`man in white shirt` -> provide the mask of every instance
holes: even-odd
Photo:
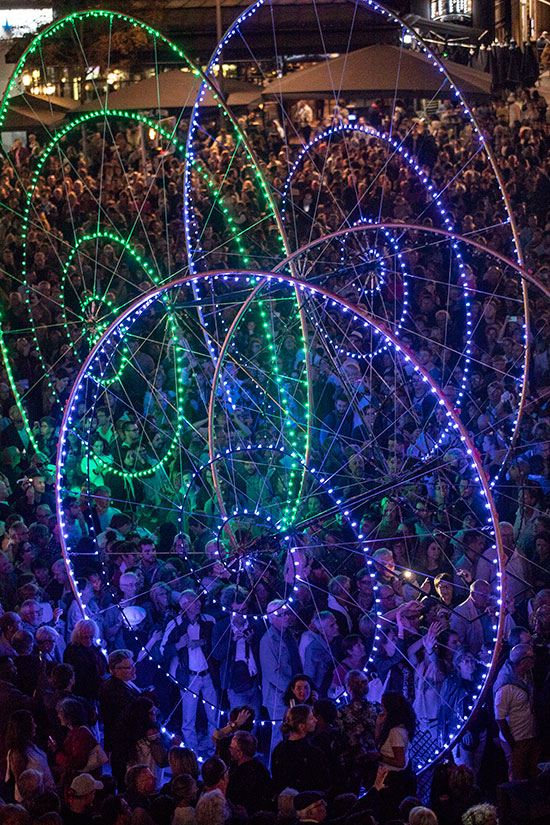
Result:
[[[533,707],[533,687],[531,672],[535,663],[535,654],[531,644],[518,644],[511,650],[509,660],[510,665],[509,672],[503,680],[499,680],[494,698],[495,717],[499,728],[500,741],[506,756],[510,781],[520,780],[532,778],[538,774],[538,764],[541,747],[536,737],[536,725]]]
[[[182,687],[182,733],[187,746],[197,750],[199,745],[196,728],[196,717],[199,698],[202,698],[208,726],[205,749],[210,749],[214,731],[217,725],[218,709],[218,698],[211,671],[212,660],[210,656],[212,633],[215,623],[213,617],[201,613],[202,606],[200,596],[192,590],[184,590],[180,599],[181,613],[167,625],[160,647],[160,651],[170,672],[175,675]]]

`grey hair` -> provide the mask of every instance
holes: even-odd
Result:
[[[92,629],[94,634],[94,639],[99,638],[99,628],[95,621],[90,619],[78,620],[75,625],[71,634],[70,640],[71,644],[78,644],[80,641],[80,635],[83,630],[88,629]]]
[[[37,629],[35,634],[35,638],[37,642],[48,640],[54,641],[55,643],[60,639],[59,635],[54,628],[46,626],[42,626]]]
[[[123,661],[126,659],[133,659],[133,654],[131,650],[125,649],[118,649],[109,654],[108,661],[110,671],[113,672],[116,667]]]
[[[195,809],[196,825],[224,825],[230,813],[226,800],[221,790],[216,789],[203,794],[198,801]]]

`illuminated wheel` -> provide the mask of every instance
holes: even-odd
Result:
[[[12,387],[33,443],[32,421],[44,414],[58,415],[65,401],[64,385],[76,374],[79,364],[110,323],[143,292],[187,270],[183,221],[181,211],[185,134],[181,121],[186,108],[190,110],[201,87],[201,74],[182,51],[150,26],[122,14],[106,11],[77,12],[54,22],[34,38],[21,57],[0,104],[0,124],[11,114],[18,90],[26,89],[22,104],[28,106],[46,138],[23,175],[8,152],[4,157],[16,178],[20,178],[23,194],[20,212],[7,203],[11,235],[22,237],[22,267],[12,268],[9,289],[16,294],[2,317],[2,345]],[[61,77],[61,91],[74,106],[59,114],[55,97],[50,108],[31,93],[43,91],[50,67],[69,63],[77,67],[71,77]],[[237,124],[213,87],[206,102],[219,112],[229,134],[241,137]],[[181,116],[164,119],[165,95],[177,86]],[[139,100],[126,98],[126,83],[137,76],[141,78]],[[203,185],[214,185],[206,174]]]
[[[311,621],[322,627],[323,611],[338,589],[346,612],[360,626],[365,648],[364,667],[380,677],[380,686],[397,683],[418,709],[419,729],[413,757],[420,771],[456,740],[469,718],[452,716],[443,732],[431,728],[425,708],[444,700],[444,671],[428,672],[434,647],[449,669],[449,637],[441,634],[453,613],[435,601],[418,610],[420,592],[436,597],[435,578],[446,570],[460,582],[467,562],[461,550],[463,536],[469,532],[498,563],[500,542],[494,506],[479,457],[454,407],[399,337],[359,308],[323,287],[272,274],[224,272],[202,276],[203,314],[215,308],[224,315],[228,333],[214,343],[219,356],[214,365],[197,316],[193,276],[159,288],[135,302],[103,335],[87,358],[67,404],[61,434],[57,475],[64,553],[77,578],[87,561],[72,541],[61,500],[78,483],[67,459],[76,449],[85,473],[84,488],[93,486],[92,466],[105,465],[105,479],[118,475],[113,504],[131,515],[138,528],[147,529],[171,521],[185,532],[198,516],[210,533],[203,553],[186,546],[165,581],[177,594],[189,583],[205,592],[206,610],[223,617],[223,584],[233,583],[244,591],[240,612],[249,621],[261,620],[271,599],[280,598],[302,631]],[[485,694],[502,632],[499,576],[494,575],[488,588],[492,631],[474,653],[479,674],[471,698],[473,709]],[[99,409],[108,410],[115,435],[108,461],[94,453],[97,436],[94,419]],[[364,357],[368,354],[371,328],[384,338],[384,347],[359,360],[341,357],[355,331],[364,336]],[[164,406],[150,380],[162,371],[175,377],[172,402]],[[314,370],[305,371],[301,320],[293,313],[298,288]],[[371,582],[370,605],[347,584],[358,577]],[[136,470],[135,462],[155,453],[154,472]],[[98,563],[107,580],[111,576],[109,555],[102,553]],[[425,532],[400,532],[399,525],[412,520]],[[266,323],[265,345],[253,332]],[[461,601],[469,589],[466,582],[458,585]],[[343,689],[335,683],[332,694],[337,698]],[[146,392],[135,392],[135,382],[141,382]],[[431,513],[418,515],[427,501]],[[427,632],[431,650],[420,641]],[[152,399],[146,410],[141,400],[146,396]],[[136,636],[136,654],[144,643]],[[406,607],[398,607],[402,592]]]
[[[358,301],[384,325],[398,332],[417,349],[438,349],[440,366],[430,370],[448,394],[460,397],[468,387],[468,373],[481,372],[489,381],[494,340],[486,341],[484,332],[492,301],[496,307],[496,324],[519,346],[496,371],[511,396],[506,421],[496,423],[505,451],[518,431],[518,419],[525,400],[529,315],[520,277],[510,271],[484,274],[494,263],[489,256],[482,261],[483,285],[478,274],[479,257],[450,237],[433,239],[428,229],[461,232],[518,261],[517,231],[497,165],[487,141],[463,96],[484,79],[436,59],[425,42],[392,11],[375,2],[339,3],[337,20],[313,3],[301,6],[300,21],[289,28],[287,9],[282,1],[256,2],[231,25],[215,51],[205,74],[220,81],[220,65],[232,60],[263,84],[261,123],[251,117],[247,128],[248,146],[230,143],[216,147],[209,138],[215,126],[199,95],[188,137],[188,157],[200,156],[222,189],[230,181],[243,181],[241,194],[227,198],[219,214],[188,163],[185,208],[189,225],[188,254],[191,271],[235,265],[237,239],[246,238],[240,261],[266,269],[280,269],[280,245],[286,250],[290,264],[283,271],[327,287],[354,302]],[[430,103],[425,121],[448,137],[449,147],[458,133],[465,135],[458,159],[446,146],[438,159],[436,144],[404,104],[412,89],[423,88]],[[307,43],[316,61],[293,72],[291,46],[301,26],[307,33]],[[257,191],[260,184],[281,217],[276,226]],[[382,227],[400,222],[427,227],[421,232]],[[225,209],[238,220],[238,232],[220,221]],[[465,187],[479,192],[479,200],[464,200]],[[371,86],[383,74],[385,89]],[[384,97],[383,106],[365,102]],[[372,222],[376,229],[356,228]],[[250,147],[255,163],[250,165]]]

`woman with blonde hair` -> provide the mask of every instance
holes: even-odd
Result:
[[[94,702],[98,699],[99,688],[108,671],[107,661],[101,650],[97,641],[99,637],[99,631],[96,623],[90,619],[84,619],[77,622],[71,634],[70,643],[65,649],[63,657],[64,662],[72,665],[75,672],[75,683],[73,691],[77,695]]]
[[[173,778],[180,775],[188,774],[196,780],[199,780],[199,765],[197,757],[195,753],[192,749],[185,747],[174,746],[170,748],[168,756],[170,770]]]
[[[481,803],[470,808],[463,814],[462,819],[463,825],[498,825],[498,819],[497,810],[493,805],[486,803]]]

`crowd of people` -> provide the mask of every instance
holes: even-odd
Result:
[[[185,362],[185,422],[179,451],[153,477],[124,482],[124,471],[152,469],[167,445],[174,374],[173,348],[151,339],[135,351],[132,385],[123,398],[116,380],[105,393],[115,402],[83,405],[68,437],[61,496],[62,524],[57,522],[54,477],[61,412],[87,346],[99,329],[78,327],[90,284],[118,307],[150,287],[137,258],[121,257],[112,240],[79,241],[97,230],[97,200],[103,227],[132,235],[135,250],[167,274],[184,269],[183,160],[175,151],[145,168],[136,132],[121,124],[110,140],[100,134],[74,136],[45,162],[32,196],[32,223],[23,239],[21,215],[33,171],[41,159],[40,139],[15,147],[0,172],[3,323],[9,363],[34,431],[31,439],[4,370],[0,443],[0,572],[0,771],[4,778],[0,825],[121,825],[307,822],[444,824],[496,823],[495,788],[499,782],[530,779],[549,758],[550,624],[550,425],[545,392],[550,376],[550,331],[544,294],[533,291],[527,401],[512,462],[498,473],[516,422],[524,353],[520,281],[485,256],[464,252],[473,296],[472,368],[462,359],[466,313],[460,297],[441,276],[447,253],[407,241],[403,251],[415,280],[400,338],[456,407],[495,486],[504,558],[503,594],[479,479],[421,377],[380,346],[371,360],[359,359],[369,342],[358,328],[344,357],[323,342],[339,338],[339,320],[327,313],[312,332],[310,459],[332,479],[331,495],[319,484],[305,481],[290,553],[279,540],[241,523],[229,544],[218,529],[220,503],[236,500],[241,514],[262,497],[279,514],[296,490],[293,468],[283,457],[267,462],[264,448],[249,450],[214,476],[195,472],[208,458],[205,424],[209,352],[193,345]],[[296,246],[339,227],[338,202],[348,218],[441,221],[416,172],[396,156],[388,163],[381,139],[351,132],[346,140],[318,144],[292,179],[294,221],[288,232]],[[445,189],[455,228],[507,254],[512,251],[497,181],[487,164],[468,163],[471,132],[459,109],[446,100],[429,123],[416,123],[406,106],[375,101],[363,120],[386,134],[391,127],[438,188]],[[525,261],[545,286],[550,268],[550,163],[545,101],[526,89],[520,100],[495,100],[475,112],[489,136],[517,220]],[[197,154],[214,181],[224,181],[219,202],[198,170],[193,214],[204,270],[238,266],[241,249],[228,229],[238,224],[252,267],[270,267],[280,253],[278,235],[255,188],[253,169],[222,128],[219,138],[198,137]],[[236,348],[245,361],[226,370],[239,444],[278,436],[262,399],[278,380],[262,340],[260,315],[237,331]],[[280,193],[302,143],[284,151],[278,122],[265,129],[254,112],[245,126],[274,191]],[[417,768],[450,742],[470,714],[491,663],[500,600],[505,600],[504,645],[483,703],[446,762],[436,765],[428,794],[417,785]],[[306,405],[290,388],[304,375],[300,338],[290,325],[276,359],[295,414]],[[310,112],[295,116],[296,133],[314,137],[331,125]],[[349,272],[333,266],[330,287],[348,296]],[[404,300],[394,268],[390,284],[401,314]],[[223,447],[226,418],[220,416],[214,434]],[[350,115],[342,101],[335,116],[344,124]],[[71,571],[61,555],[69,547]]]

